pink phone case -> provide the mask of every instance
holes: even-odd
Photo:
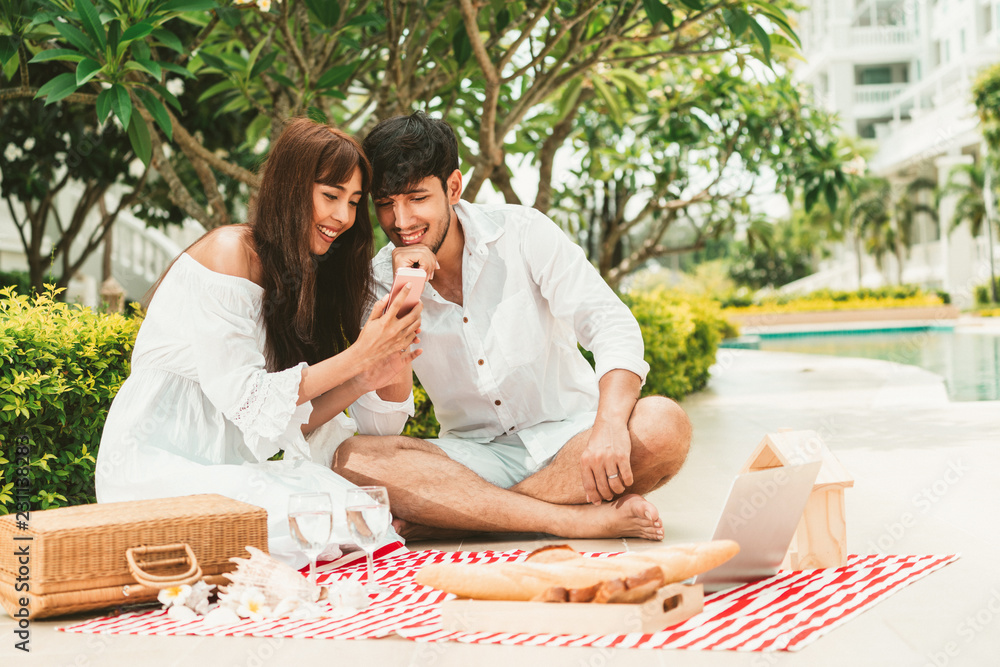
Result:
[[[397,316],[401,317],[407,314],[419,302],[422,291],[426,281],[426,273],[423,269],[415,268],[399,268],[396,273],[387,306],[393,302],[405,284],[410,284],[411,288],[409,293],[406,297],[399,310]]]

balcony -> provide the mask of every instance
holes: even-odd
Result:
[[[916,30],[907,26],[868,26],[864,27],[849,27],[849,46],[862,48],[875,47],[892,47],[914,45],[917,40]]]
[[[856,85],[854,89],[854,101],[855,105],[876,106],[888,105],[908,87],[909,83],[890,83],[884,84]]]

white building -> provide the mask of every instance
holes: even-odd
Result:
[[[868,164],[870,170],[900,187],[921,176],[943,185],[954,166],[979,160],[982,140],[970,91],[975,75],[985,66],[1000,62],[1000,0],[806,0],[797,26],[806,62],[796,69],[796,77],[812,86],[817,101],[839,115],[844,132],[877,142],[877,151]],[[938,223],[930,215],[922,215],[902,271],[903,282],[948,290],[960,304],[968,298],[973,286],[989,280],[989,255],[986,237],[973,239],[965,226],[950,232],[954,200],[946,197],[940,202]],[[850,289],[858,287],[857,259],[848,247],[837,251],[818,273],[791,287],[800,290],[822,287]],[[880,272],[871,258],[862,260],[862,283],[868,287],[895,281],[898,271],[894,257],[889,257]]]

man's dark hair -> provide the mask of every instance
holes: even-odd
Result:
[[[420,111],[408,116],[398,116],[381,121],[366,137],[362,146],[373,167],[372,195],[375,200],[403,192],[409,187],[430,176],[438,177],[445,189],[447,179],[459,166],[457,140],[451,127],[444,121],[432,118]]]

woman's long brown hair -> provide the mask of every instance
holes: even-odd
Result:
[[[363,325],[364,311],[374,289],[370,263],[375,244],[366,201],[372,177],[370,164],[357,141],[341,131],[300,117],[288,123],[279,138],[273,144],[263,168],[260,188],[250,210],[253,245],[262,267],[263,316],[266,333],[265,357],[270,370],[286,369],[302,361],[313,364],[346,349],[358,336]],[[313,184],[342,185],[351,178],[356,168],[361,171],[362,195],[353,226],[338,237],[324,256],[313,256],[309,246],[313,228]]]

